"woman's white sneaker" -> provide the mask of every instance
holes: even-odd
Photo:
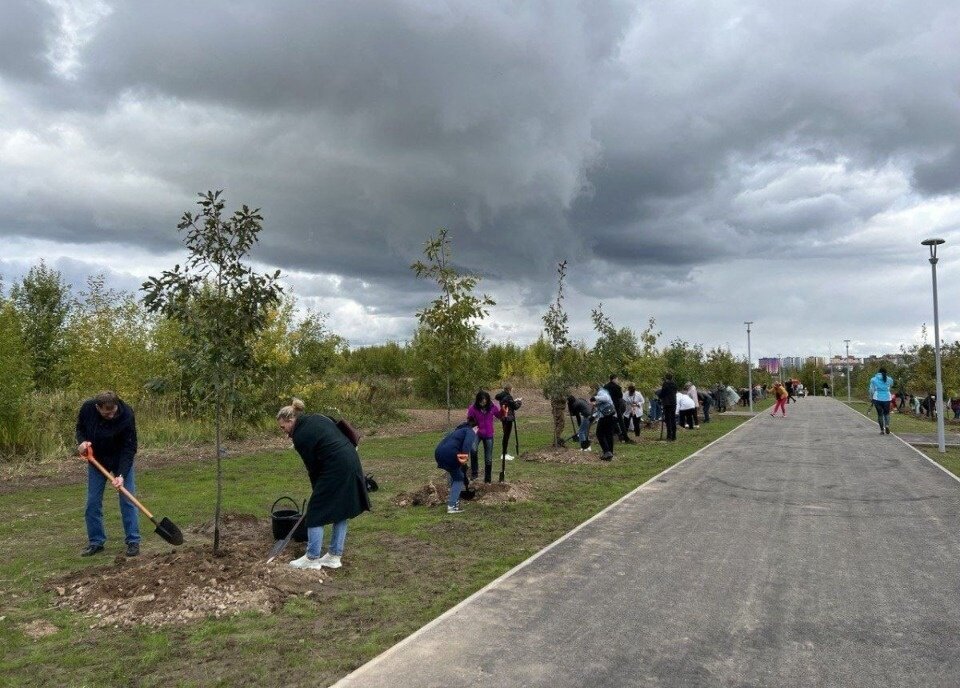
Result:
[[[307,554],[298,559],[291,561],[288,565],[294,568],[305,569],[318,569],[322,567],[322,561],[323,557],[312,559]]]
[[[329,552],[325,554],[317,561],[319,565],[318,567],[326,567],[334,569],[342,567],[341,556],[333,554]]]

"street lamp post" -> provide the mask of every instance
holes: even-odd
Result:
[[[753,410],[753,397],[752,374],[752,364],[751,341],[751,336],[750,338],[751,331],[750,326],[754,321],[745,321],[747,328],[748,350],[748,359],[747,363],[748,373],[748,391],[749,409],[752,414]]]
[[[941,356],[938,311],[938,296],[936,266],[938,261],[937,254],[937,247],[946,241],[938,238],[925,239],[921,244],[929,247],[930,256],[929,261],[932,267],[933,301],[934,313],[935,347],[935,356],[937,427],[938,449],[940,453],[946,453],[945,438],[942,380],[941,367]]]
[[[851,375],[851,371],[849,351],[849,346],[850,340],[846,338],[844,341],[846,345],[846,365],[847,371],[846,375],[847,381],[847,401],[850,402],[851,400],[851,383],[850,379]]]

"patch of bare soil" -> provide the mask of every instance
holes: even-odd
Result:
[[[469,485],[475,492],[475,497],[469,501],[487,504],[498,504],[530,501],[532,497],[532,485],[524,482],[485,483],[473,480]],[[432,480],[420,488],[411,492],[400,493],[393,502],[401,507],[412,506],[432,506],[445,505],[449,495],[449,486],[442,479]]]
[[[247,515],[227,514],[221,521],[221,556],[214,556],[210,544],[186,546],[153,556],[144,555],[129,559],[119,555],[110,566],[76,572],[48,585],[56,593],[55,605],[86,613],[92,617],[91,628],[143,624],[155,627],[184,624],[208,618],[220,618],[246,611],[270,612],[278,608],[290,597],[315,595],[326,577],[326,571],[293,569],[286,564],[303,553],[304,545],[291,543],[280,557],[269,565],[264,562],[273,543],[270,520]],[[212,522],[188,530],[194,540],[213,534]]]
[[[21,626],[21,631],[30,638],[35,640],[57,633],[60,629],[52,624],[46,621],[38,619]]]
[[[581,464],[607,464],[599,459],[600,453],[596,444],[593,452],[583,452],[578,448],[571,448],[549,447],[532,451],[522,452],[520,460],[544,463]]]

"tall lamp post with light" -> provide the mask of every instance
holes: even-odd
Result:
[[[851,371],[849,351],[849,346],[850,340],[846,339],[844,340],[846,347],[846,366],[847,388],[847,401],[850,402],[851,400]]]
[[[937,238],[922,240],[921,245],[928,246],[930,255],[929,260],[932,267],[933,301],[934,313],[936,396],[938,449],[940,453],[946,453],[945,438],[942,378],[941,369],[941,356],[938,311],[938,295],[936,266],[938,261],[937,254],[937,247],[945,243],[945,240]]]
[[[751,331],[750,326],[754,321],[744,321],[747,327],[748,351],[748,359],[747,363],[748,373],[748,391],[749,409],[752,414],[754,409],[753,400],[752,370],[751,336],[750,338]]]

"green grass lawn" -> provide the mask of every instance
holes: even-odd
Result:
[[[109,555],[85,559],[77,557],[86,540],[83,524],[84,485],[36,488],[0,496],[0,647],[0,685],[72,686],[260,686],[329,684],[392,645],[637,486],[748,419],[742,416],[718,416],[695,432],[680,432],[677,443],[656,442],[653,430],[638,445],[618,446],[616,460],[609,464],[564,465],[515,461],[508,465],[508,478],[533,485],[532,501],[499,505],[465,504],[466,513],[449,518],[442,507],[395,507],[396,494],[444,477],[431,459],[437,434],[365,441],[360,448],[365,470],[374,473],[382,488],[372,495],[375,510],[351,522],[342,569],[332,573],[321,598],[295,597],[273,615],[250,613],[173,628],[90,629],[91,618],[52,607],[49,581],[75,569],[105,567],[122,548],[122,533],[114,496],[104,502]],[[267,518],[270,505],[280,495],[306,496],[309,487],[300,459],[292,450],[231,458],[225,462],[224,510]],[[167,516],[182,527],[211,520],[214,477],[212,463],[203,460],[144,472],[137,477],[140,496],[158,516]],[[524,448],[541,448],[549,443],[548,419],[523,419],[521,429]],[[144,557],[169,550],[143,518]],[[38,619],[57,626],[57,632],[34,641],[24,634],[23,626]]]

